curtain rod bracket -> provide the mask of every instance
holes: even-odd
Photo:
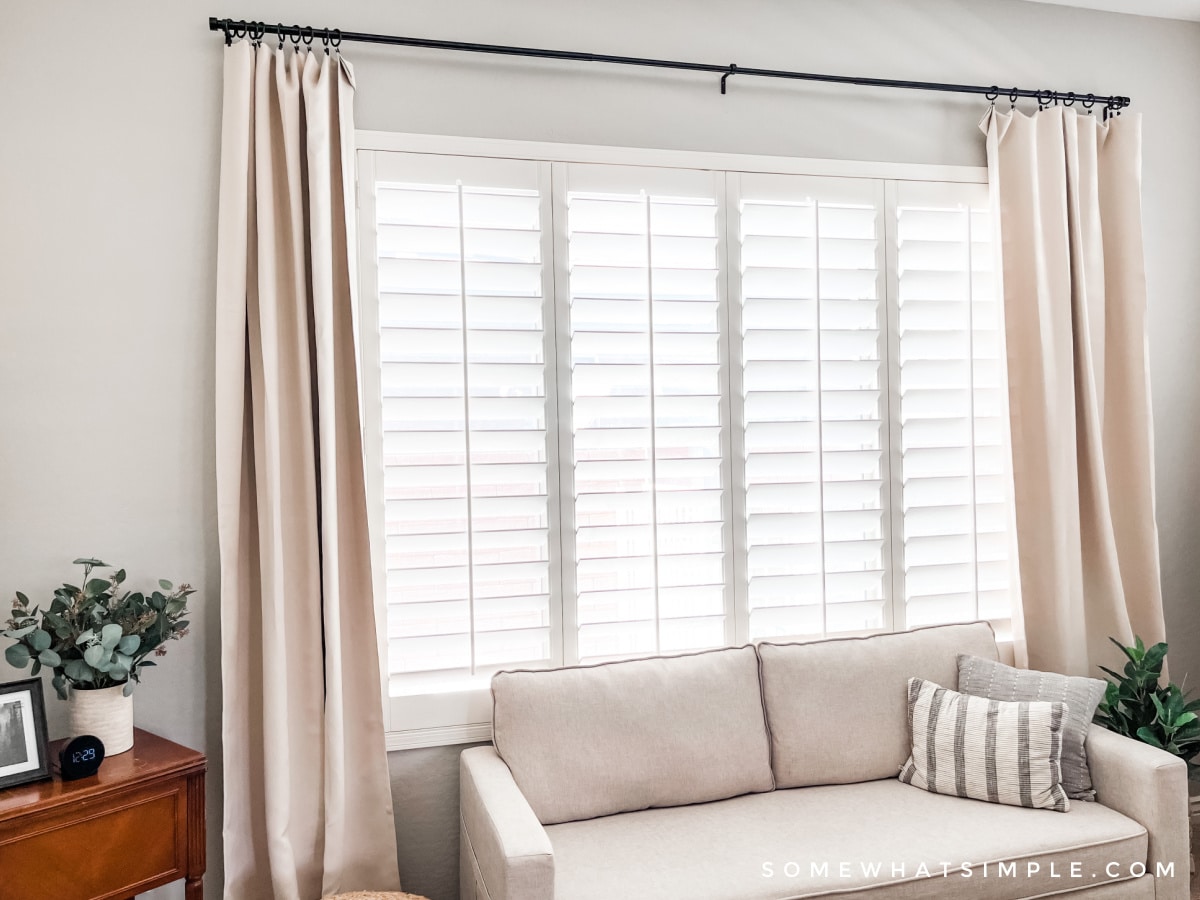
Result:
[[[722,76],[720,80],[720,91],[723,96],[727,93],[727,80],[731,75],[736,74],[737,68],[736,64],[731,63],[728,68],[728,69]]]

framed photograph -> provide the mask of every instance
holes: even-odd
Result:
[[[50,777],[50,768],[44,700],[41,680],[35,678],[0,684],[0,789]]]

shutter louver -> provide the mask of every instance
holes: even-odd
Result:
[[[886,625],[885,524],[883,405],[886,388],[881,348],[881,210],[874,189],[845,197],[810,179],[744,175],[739,178],[738,224],[742,365],[743,454],[750,638],[797,636],[880,629]]]
[[[403,183],[379,181],[376,193],[388,610],[390,672],[473,675],[503,664],[543,664],[550,661],[550,488],[548,484],[547,401],[541,213],[537,168],[532,164],[412,157],[405,162]]]
[[[470,723],[474,740],[488,716],[486,677],[495,671],[683,652],[762,639],[805,639],[985,618],[1006,638],[1017,584],[1002,310],[995,284],[987,191],[984,185],[850,176],[825,177],[557,161],[539,146],[530,159],[359,151],[363,242],[365,423],[376,587],[387,603],[387,669],[394,721],[433,732]]]
[[[987,618],[1004,630],[1010,617],[1010,548],[1011,468],[1008,458],[1001,313],[993,282],[993,258],[985,188],[961,186],[951,196],[930,186],[904,185],[897,202],[898,310],[902,474],[904,506],[904,599],[907,626]]]
[[[584,661],[720,646],[726,642],[725,619],[726,578],[723,461],[722,313],[717,281],[717,204],[711,174],[571,165],[567,167],[567,225],[569,272],[570,369],[578,639],[578,657]]]

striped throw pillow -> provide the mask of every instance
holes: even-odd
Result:
[[[908,704],[912,751],[900,772],[900,780],[931,792],[1011,805],[1067,811],[1070,802],[1061,782],[1062,728],[1066,718],[1066,705],[1060,702],[1023,701],[1004,702],[961,694],[922,679],[912,677],[908,683]]]

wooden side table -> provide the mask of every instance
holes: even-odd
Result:
[[[68,782],[59,778],[0,790],[0,892],[5,900],[122,900],[182,878],[186,880],[186,900],[202,900],[202,883],[205,866],[205,757],[197,752],[137,728],[131,751],[104,760],[96,776]],[[51,743],[50,756],[55,762],[64,740]]]

